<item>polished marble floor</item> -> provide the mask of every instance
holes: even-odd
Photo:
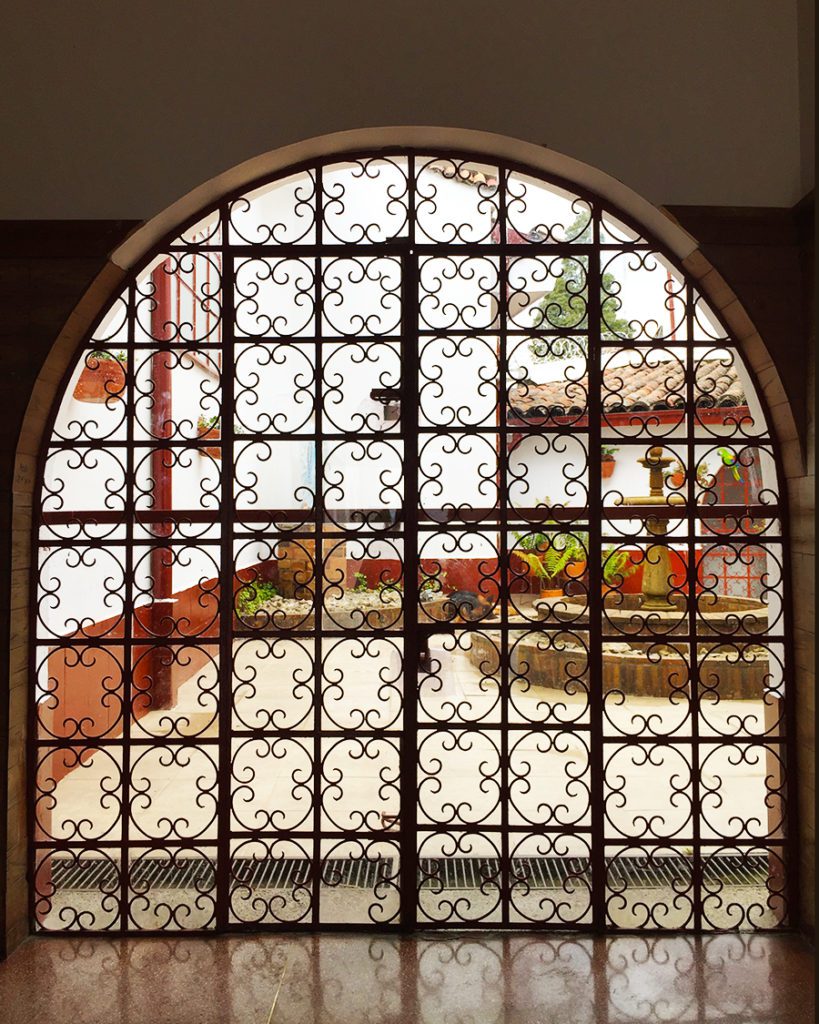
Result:
[[[670,1022],[750,1024],[806,1024],[814,1019],[814,952],[798,935],[735,935],[590,938],[566,935],[553,937],[466,933],[462,935],[395,937],[344,935],[113,939],[29,939],[0,966],[0,1023],[5,1024],[238,1024],[523,1024],[612,1024]]]

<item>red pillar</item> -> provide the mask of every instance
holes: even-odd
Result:
[[[170,633],[169,622],[173,614],[173,571],[169,548],[151,549],[150,572],[152,580],[151,609],[147,624],[154,637],[166,636]],[[170,353],[159,351],[151,356],[152,405],[150,419],[150,431],[154,439],[172,437],[172,378]],[[151,277],[154,288],[155,307],[151,314],[151,335],[157,341],[170,341],[173,329],[167,325],[172,322],[170,265],[167,261],[154,270]],[[151,709],[168,708],[172,702],[172,682],[169,649],[155,646],[147,664]],[[172,451],[157,447],[151,453],[151,474],[153,481],[153,512],[172,511]],[[173,529],[170,520],[154,524],[152,532],[155,538],[170,537]]]

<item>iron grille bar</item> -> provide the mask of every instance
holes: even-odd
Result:
[[[313,531],[315,536],[314,575],[316,585],[314,599],[317,611],[314,636],[315,666],[321,666],[323,662],[323,637],[320,619],[324,609],[324,582],[323,575],[325,500],[324,449],[322,433],[324,428],[324,399],[323,374],[317,370],[321,363],[320,343],[323,339],[324,315],[323,277],[319,271],[321,257],[317,255],[314,265],[314,285],[317,338],[314,358],[316,367],[314,420],[315,424],[315,466]],[[320,731],[322,722],[322,672],[317,668],[314,673],[314,689],[312,707],[314,737],[312,774],[315,793],[321,793],[322,771],[322,755]],[[312,855],[311,859],[312,897],[311,919],[316,926],[320,919],[320,877],[321,845],[319,839],[322,823],[322,808],[320,800],[314,800]],[[323,240],[323,169],[318,167],[316,173],[316,239],[320,244]]]
[[[87,852],[89,856],[111,853],[119,849],[119,843],[90,843],[84,840],[37,840],[31,845],[38,850],[53,850],[57,853],[66,851]],[[782,847],[784,838],[771,837],[760,839],[715,839],[701,838],[702,848],[763,849],[774,852]],[[192,844],[178,839],[172,842],[133,839],[130,845],[133,849],[161,851],[172,849],[181,851],[190,850]],[[254,837],[273,839],[283,835],[289,838],[302,839],[313,837],[314,833],[309,829],[275,830],[260,830],[253,832]],[[338,830],[321,832],[320,837],[332,840],[355,837],[359,832]],[[662,848],[686,850],[690,848],[690,839],[678,840],[662,840]],[[565,835],[565,829],[539,825],[535,831],[537,835]],[[509,823],[509,831],[524,835],[533,834],[532,825],[517,825]],[[197,850],[216,851],[218,845],[216,840],[196,842]],[[579,826],[572,830],[579,835],[591,835],[592,826]],[[469,832],[470,825],[447,826],[447,831]],[[434,834],[435,828],[422,824],[419,828],[419,834]],[[396,833],[387,830],[371,834],[386,838],[394,838]],[[234,830],[231,834],[234,839],[246,838],[247,834]],[[488,834],[499,834],[499,827],[485,829]],[[621,840],[619,844],[615,841],[611,845],[622,845],[627,840]]]
[[[603,742],[604,726],[604,701],[602,651],[601,553],[603,549],[600,518],[589,517],[589,616],[590,636],[589,659],[589,709],[591,726],[590,751],[590,805],[592,820],[591,853],[592,895],[592,920],[595,928],[602,931],[605,925],[605,814]],[[599,253],[600,233],[600,208],[596,205],[592,208],[591,225],[594,245],[587,269],[588,281],[588,322],[587,377],[590,396],[602,395],[602,342],[600,333],[602,290]],[[590,506],[599,509],[603,507],[601,479],[601,448],[602,434],[601,415],[590,418],[588,460],[589,465],[588,488]]]
[[[401,436],[404,447],[404,506],[409,512],[404,521],[404,576],[403,618],[404,622],[402,709],[402,737],[399,741],[400,789],[400,863],[401,873],[399,919],[402,930],[411,931],[417,919],[415,875],[418,856],[416,843],[417,805],[417,746],[419,670],[425,667],[417,620],[420,562],[418,551],[419,534],[415,510],[419,509],[418,410],[420,352],[418,336],[419,282],[414,217],[409,217],[409,248],[401,263],[401,292],[403,300],[401,315]],[[408,163],[409,203],[414,204],[416,173],[414,158],[410,155]]]
[[[701,834],[700,824],[701,808],[700,783],[700,760],[698,743],[700,732],[700,670],[696,638],[697,630],[697,603],[694,599],[700,568],[693,542],[689,538],[687,542],[688,610],[688,659],[690,680],[691,732],[691,797],[693,849],[693,886],[694,890],[693,921],[695,930],[702,930],[702,894],[703,878],[700,842]],[[694,391],[695,370],[693,349],[686,347],[685,399],[687,414],[693,421],[695,404]],[[696,451],[693,439],[686,440],[686,459],[689,470],[687,477],[687,505],[696,504]],[[693,335],[693,295],[690,283],[686,283],[685,325],[687,338]]]
[[[217,928],[225,929],[229,917],[229,875],[230,851],[228,834],[232,801],[230,720],[232,710],[234,569],[234,546],[232,533],[233,473],[223,471],[221,475],[220,529],[219,645],[219,709],[220,715],[218,767],[218,825],[220,844],[217,866]],[[235,265],[230,253],[222,256],[223,309],[222,332],[223,357],[222,366],[233,367],[235,363],[235,302],[234,297]],[[234,373],[222,373],[220,403],[220,410],[227,465],[232,466],[234,461],[233,435],[235,416]],[[227,203],[221,206],[222,223],[227,225]]]
[[[649,746],[655,748],[689,747],[692,738],[660,735],[654,736],[608,735],[603,737],[602,743],[620,748]],[[90,749],[121,748],[124,742],[122,738],[103,737],[99,739],[43,740],[40,745],[45,749],[70,751]],[[754,747],[762,741],[774,747],[785,742],[786,737],[782,735],[749,732],[745,735],[730,737],[732,745]],[[167,738],[178,748],[218,748],[219,741],[193,736],[179,738],[173,735]],[[463,733],[500,733],[500,727],[477,727],[475,723],[466,723],[457,729]],[[703,747],[719,747],[725,744],[725,736],[721,734],[700,737]],[[317,734],[321,738],[336,739],[352,738],[355,734],[320,729]],[[312,736],[314,732],[281,731],[282,738],[304,740]],[[540,731],[562,733],[567,731],[565,724],[544,723],[538,727]],[[154,747],[156,740],[132,738],[131,745],[136,749]],[[508,727],[510,732],[525,735],[532,731],[532,726],[512,723]],[[377,734],[386,739],[399,739],[404,732],[384,729]],[[572,729],[577,735],[584,736],[592,731],[588,724],[580,724]],[[260,738],[265,734],[258,732],[238,732],[234,734],[237,738]],[[539,825],[539,831],[551,831],[550,826]],[[448,829],[470,826],[449,825]],[[574,825],[574,831],[583,831],[582,827]],[[338,835],[337,831],[328,831],[327,835]],[[554,831],[560,832],[562,828],[556,827]]]
[[[148,524],[176,522],[183,524],[219,524],[221,513],[193,509],[168,512],[137,511],[129,517],[126,512],[95,512],[78,510],[69,512],[42,512],[41,522],[45,525],[70,525],[75,523],[108,524]],[[506,517],[508,521],[537,523],[544,530],[556,530],[560,527],[541,520],[554,518],[560,524],[580,524],[593,518],[588,507],[556,507],[547,509],[542,507],[515,507]],[[419,521],[419,528],[432,529],[441,524],[456,521],[471,522],[475,527],[500,526],[503,518],[499,509],[473,507],[469,519],[458,520],[451,509],[425,509],[420,511],[430,520],[436,515],[435,523]],[[779,505],[754,505],[711,504],[693,506],[697,518],[719,518],[735,516],[769,518],[779,518]],[[677,506],[633,506],[627,507],[613,506],[603,509],[603,517],[610,520],[635,519],[650,515],[656,519],[683,519],[689,514]],[[238,523],[290,522],[300,524],[307,521],[304,514],[285,509],[239,511],[234,515]],[[356,514],[382,511],[365,508],[333,509],[333,515],[340,519],[350,518]],[[204,546],[218,546],[219,540],[204,538],[188,538],[187,543],[195,542]],[[356,536],[384,537],[385,531],[356,530]],[[782,542],[782,538],[753,534],[754,542]],[[325,531],[328,537],[349,535],[344,531],[332,526]],[[103,542],[115,546],[122,543],[114,537]],[[394,510],[397,524],[401,521],[402,510]],[[701,536],[714,542],[719,535],[711,534]],[[276,531],[276,535],[288,536],[286,531]],[[168,538],[168,543],[179,543],[175,538]],[[135,543],[148,543],[147,539]]]
[[[509,608],[508,599],[511,592],[511,575],[508,551],[509,460],[508,411],[508,337],[506,331],[509,318],[509,256],[502,254],[499,263],[498,291],[499,325],[496,413],[498,424],[497,457],[498,463],[498,501],[500,513],[498,544],[501,597],[500,603],[501,649],[499,686],[501,719],[500,739],[501,869],[501,919],[503,926],[509,923],[510,885],[509,802],[510,797],[509,706],[511,696],[510,673],[510,658],[506,650],[507,640],[504,631],[509,625]],[[499,191],[498,228],[502,247],[508,241],[507,196],[507,169],[499,166],[499,181],[504,184]]]
[[[124,639],[127,643],[132,639],[134,602],[134,583],[133,524],[135,481],[135,463],[133,447],[135,410],[135,376],[130,368],[126,374],[126,439],[130,442],[125,455],[126,460],[125,509],[129,520],[125,527],[127,544],[124,554],[125,597],[123,610]],[[122,793],[123,808],[130,808],[130,770],[131,702],[133,698],[133,659],[128,658],[123,666],[123,683],[124,699],[122,767],[123,776]],[[133,351],[135,328],[136,287],[131,282],[127,289],[129,315],[127,330],[127,344],[129,352]],[[127,886],[123,877],[119,893],[120,908],[119,913],[121,927],[129,928]],[[121,857],[124,861],[128,855],[130,830],[130,814],[122,815]],[[129,359],[129,367],[134,362]],[[32,630],[33,635],[37,635],[36,630]]]

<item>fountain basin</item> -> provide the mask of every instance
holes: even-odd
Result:
[[[602,670],[604,693],[618,691],[626,695],[669,699],[676,689],[691,695],[688,662],[671,646],[660,641],[633,647],[627,642],[603,643]],[[555,690],[561,694],[582,693],[588,686],[588,653],[580,644],[574,646],[567,634],[540,635],[535,632],[519,633],[510,633],[510,665],[512,678],[517,677],[519,684]],[[732,648],[712,644],[699,647],[704,699],[708,699],[708,688],[722,700],[760,700],[771,685],[771,667],[768,651],[761,647],[745,648],[745,659],[740,659]],[[471,663],[483,673],[498,675],[498,648],[501,634],[492,630],[470,634],[471,646],[467,653]]]
[[[643,595],[611,591],[603,597],[603,632],[612,636],[642,634],[648,636],[683,634],[689,633],[687,598],[682,594],[673,594],[669,596],[670,610],[647,610],[642,608]],[[699,637],[745,637],[763,634],[768,630],[769,609],[767,605],[756,599],[727,596],[714,596],[706,591],[697,595],[696,627]],[[541,618],[571,623],[576,627],[588,627],[589,611],[586,597],[570,596],[535,603]]]

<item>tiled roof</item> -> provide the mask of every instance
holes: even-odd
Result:
[[[650,367],[626,365],[606,368],[603,373],[603,408],[609,413],[676,409],[685,405],[684,367],[674,359]],[[584,377],[576,381],[564,380],[540,384],[522,383],[510,388],[510,405],[519,416],[552,415],[579,415],[585,411],[588,380]],[[747,402],[734,365],[726,366],[719,360],[705,360],[696,367],[695,402],[699,408],[722,408],[744,406]]]

